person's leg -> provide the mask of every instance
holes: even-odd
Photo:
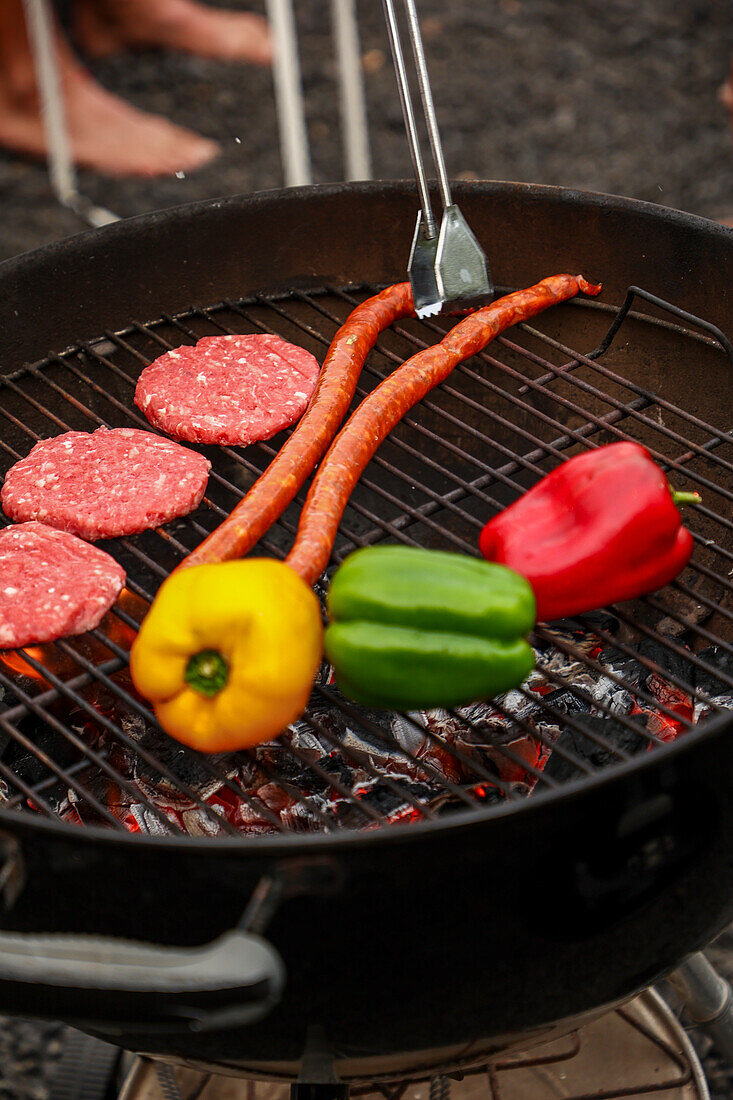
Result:
[[[163,118],[137,110],[96,83],[78,62],[59,30],[57,34],[58,55],[67,121],[74,159],[79,164],[107,174],[152,176],[192,170],[210,161],[218,150],[213,142],[174,125]],[[28,39],[21,0],[0,0],[0,145],[13,151],[36,156],[44,156],[46,149],[34,65]]]
[[[269,66],[272,59],[272,45],[268,25],[262,16],[252,13],[219,9],[194,0],[75,0],[75,31],[80,47],[91,55],[100,56],[131,48],[166,48],[221,59],[245,61]]]

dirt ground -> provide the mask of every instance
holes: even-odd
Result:
[[[427,51],[450,175],[540,182],[627,195],[717,218],[733,213],[733,142],[726,113],[717,96],[733,51],[733,14],[729,0],[610,0],[582,5],[554,0],[420,0]],[[117,181],[82,172],[82,189],[122,217],[193,200],[281,186],[282,176],[270,73],[256,68],[151,52],[114,58],[92,66],[100,81],[141,107],[160,112],[219,141],[223,151],[215,163],[185,179]],[[315,181],[339,180],[343,176],[329,11],[327,0],[298,0],[297,11]],[[0,153],[0,259],[82,229],[80,219],[54,204],[43,166]],[[379,0],[359,0],[374,173],[379,179],[410,176],[410,166]],[[263,0],[228,0],[230,6],[262,7]]]
[[[418,0],[449,171],[454,176],[530,181],[621,194],[672,206],[715,219],[733,215],[733,144],[729,122],[717,95],[733,53],[733,9],[730,0],[612,0],[583,4],[554,0]],[[82,191],[123,217],[199,199],[283,185],[270,72],[187,57],[150,53],[116,58],[92,66],[102,83],[144,109],[160,112],[221,142],[222,155],[209,167],[185,179],[119,181],[81,173]],[[315,181],[343,179],[328,2],[324,0],[297,0],[297,12]],[[83,222],[54,203],[43,166],[0,152],[0,260],[83,229]],[[379,0],[358,0],[375,177],[387,179],[410,176],[410,166]],[[60,1028],[0,1019],[0,1100],[47,1100],[52,1071],[61,1047]],[[714,1057],[707,1057],[706,1066],[716,1100],[733,1097],[732,1072]],[[732,936],[718,948],[717,962],[730,972]],[[230,6],[262,7],[262,0],[228,1]]]

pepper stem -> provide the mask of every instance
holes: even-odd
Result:
[[[698,504],[702,503],[702,498],[699,493],[692,491],[679,491],[671,490],[671,493],[673,501],[677,506],[683,506],[687,504]]]
[[[195,690],[207,697],[212,697],[220,692],[227,682],[229,675],[229,664],[217,650],[208,649],[199,652],[189,659],[184,676],[185,681]]]

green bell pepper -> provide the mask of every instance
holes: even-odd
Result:
[[[532,588],[524,578],[504,566],[453,553],[398,546],[364,548],[350,555],[333,576],[327,598],[329,624],[325,633],[325,653],[334,668],[337,684],[345,695],[361,704],[404,710],[457,705],[499,694],[521,684],[534,665],[533,651],[523,636],[535,625],[535,602]]]

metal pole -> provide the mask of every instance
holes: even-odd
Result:
[[[267,0],[267,14],[273,35],[274,47],[273,74],[285,186],[294,186],[308,184],[312,181],[309,146],[305,117],[303,91],[297,43],[297,35],[292,0]]]
[[[719,1053],[723,1056],[729,1065],[733,1067],[733,994],[730,984],[720,976],[702,952],[689,956],[667,979],[682,999],[693,1023],[710,1037]]]
[[[119,220],[115,214],[94,204],[78,191],[76,173],[71,150],[64,106],[63,95],[55,46],[53,17],[47,0],[23,0],[29,42],[34,59],[44,130],[48,149],[47,160],[50,184],[58,201],[83,217],[92,225],[96,227]]]
[[[36,65],[36,74],[42,111],[42,120],[48,148],[48,169],[52,187],[60,202],[66,204],[77,192],[76,172],[72,159],[53,35],[53,18],[49,9],[48,0],[23,0],[29,40]]]
[[[368,137],[368,125],[355,0],[331,0],[332,21],[336,45],[341,105],[342,129],[346,167],[346,178],[351,180],[371,179],[372,169]]]

